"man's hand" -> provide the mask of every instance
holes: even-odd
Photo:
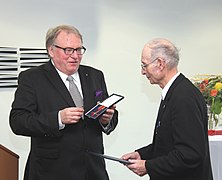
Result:
[[[84,109],[80,107],[68,107],[70,108],[66,108],[62,110],[61,110],[60,114],[61,120],[63,124],[69,124],[78,123],[82,116],[84,112]]]
[[[136,174],[140,176],[143,176],[148,173],[147,172],[145,165],[146,160],[141,160],[141,158],[138,152],[131,152],[133,153],[129,153],[122,156],[121,159],[127,160],[133,164],[126,164],[127,167]]]
[[[107,109],[105,113],[103,114],[99,120],[103,125],[107,125],[111,120],[113,116],[114,112],[114,109],[117,107],[115,105],[111,107],[112,108]]]

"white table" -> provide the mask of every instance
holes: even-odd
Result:
[[[211,158],[211,162],[213,174],[214,180],[222,180],[222,135],[215,135],[213,136],[209,136],[210,153]]]

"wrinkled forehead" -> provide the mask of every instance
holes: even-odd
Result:
[[[72,32],[63,31],[59,33],[55,41],[57,43],[69,43],[67,42],[71,43],[75,43],[82,44],[82,42],[80,36]]]
[[[149,46],[147,45],[145,45],[142,51],[141,60],[144,61],[142,60],[147,61],[151,58],[151,50]]]
[[[71,38],[80,39],[81,41],[81,36],[80,38],[79,34],[77,34],[71,31],[67,31],[63,30],[64,31],[59,32],[56,38],[57,39],[62,39]]]

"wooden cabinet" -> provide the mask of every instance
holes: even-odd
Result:
[[[19,156],[2,145],[0,143],[0,179],[3,180],[18,180],[18,172]]]

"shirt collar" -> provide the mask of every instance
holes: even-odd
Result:
[[[68,76],[64,73],[62,72],[57,68],[55,66],[53,61],[51,61],[53,65],[57,71],[59,75],[64,83],[66,82]],[[74,79],[74,81],[79,82],[80,80],[78,71],[76,72],[72,75],[71,75]]]
[[[163,89],[161,93],[161,99],[164,100],[167,93],[170,87],[175,80],[180,74],[180,72],[179,72],[173,76]]]

